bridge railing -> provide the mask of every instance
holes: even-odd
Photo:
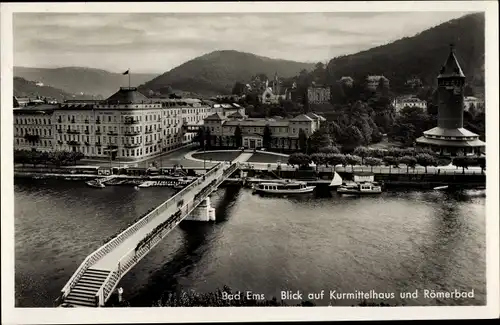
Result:
[[[84,260],[76,271],[65,285],[61,291],[62,297],[65,297],[83,274],[89,268],[93,265],[106,254],[136,232],[153,218],[160,214],[172,205],[180,201],[183,195],[184,194],[198,184],[201,177],[191,183],[179,192],[156,208],[132,225],[119,234],[110,241],[102,246],[92,253]],[[212,174],[224,166],[220,163],[212,168],[205,176]]]
[[[99,300],[99,305],[104,305],[118,283],[122,276],[147,254],[160,240],[174,228],[204,200],[200,199],[190,202],[189,202],[180,208],[183,210],[185,205],[186,210],[183,216],[176,222],[170,223],[166,225],[156,234],[151,238],[147,245],[145,245],[137,250],[133,248],[123,255],[118,262],[115,267],[110,273],[96,295]],[[224,169],[218,182],[214,187],[217,187],[228,176],[238,168],[239,164],[235,163],[225,170]],[[224,164],[222,163],[209,170],[209,173],[205,174],[205,180],[224,168]],[[199,185],[196,181],[176,194],[182,196],[183,192]]]

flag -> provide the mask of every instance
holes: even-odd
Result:
[[[125,75],[128,75],[129,74],[129,70],[126,71],[121,74]]]

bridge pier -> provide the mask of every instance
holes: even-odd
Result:
[[[210,197],[207,197],[191,214],[187,216],[185,220],[198,221],[202,221],[206,222],[210,221],[214,221],[216,220],[215,213],[215,209],[211,205]]]

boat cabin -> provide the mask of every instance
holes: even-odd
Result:
[[[259,188],[263,190],[293,190],[304,189],[308,186],[307,185],[306,183],[262,183],[258,185],[258,189]]]

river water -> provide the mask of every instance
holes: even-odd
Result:
[[[339,293],[365,292],[394,293],[396,298],[383,301],[396,305],[481,305],[486,303],[485,254],[485,192],[472,190],[456,193],[432,191],[387,192],[375,197],[324,197],[272,198],[253,195],[248,189],[220,188],[212,197],[212,204],[216,209],[217,221],[208,223],[184,222],[171,233],[120,281],[125,297],[134,306],[152,306],[165,292],[179,290],[209,292],[226,285],[235,290],[248,291],[279,299],[283,290],[301,291],[304,295],[326,291],[325,297],[314,301],[317,305],[351,306],[361,300],[330,300],[328,294],[331,289]],[[60,290],[87,255],[100,246],[102,241],[135,218],[170,197],[174,191],[167,188],[145,188],[137,190],[127,186],[110,186],[100,190],[87,187],[81,182],[54,180],[15,180],[15,295],[17,307],[51,307]],[[424,296],[423,290],[450,291],[456,290],[474,292],[474,299],[434,299]],[[414,292],[418,290],[418,298],[400,298],[400,292]],[[299,301],[286,301],[293,304]]]

